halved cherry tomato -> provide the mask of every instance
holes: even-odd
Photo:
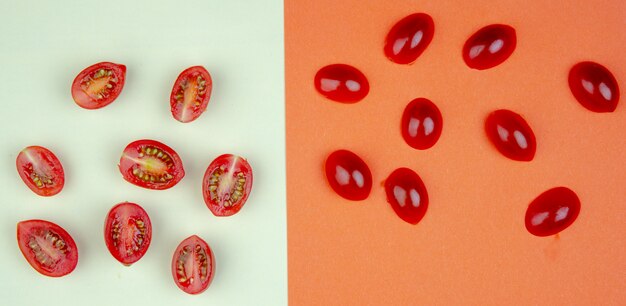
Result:
[[[73,82],[71,90],[72,96],[77,105],[86,109],[96,109],[101,108],[113,102],[120,95],[125,83],[126,66],[109,62],[101,62],[86,68],[77,75]]]
[[[142,207],[134,203],[124,202],[116,205],[110,210],[105,221],[105,225],[104,232],[106,245],[113,257],[123,264],[129,266],[142,258],[148,249],[151,241],[152,228],[149,216]]]
[[[214,255],[210,247],[204,240],[194,234],[180,243],[174,253],[171,267],[172,275],[177,286],[186,293],[193,294],[199,294],[206,290],[212,281],[215,273],[215,262]]]
[[[208,71],[203,66],[193,66],[183,71],[176,80],[173,87],[170,98],[171,111],[174,118],[182,123],[190,122],[198,118],[206,109],[211,95],[212,87],[212,80]]]
[[[207,206],[215,216],[230,216],[238,212],[244,205],[251,191],[253,180],[253,176],[252,169],[248,162],[242,157],[230,154],[225,154],[218,157],[210,164],[205,173],[202,186],[204,200]]]
[[[78,260],[78,250],[74,241],[70,235],[61,227],[51,222],[42,220],[28,220],[17,223],[17,239],[20,250],[28,262],[35,270],[44,275],[54,277],[60,277],[71,273],[76,267]]]
[[[327,180],[332,189],[339,195],[346,199],[356,201],[364,200],[369,196],[372,185],[372,175],[370,170],[366,163],[356,154],[347,150],[336,150],[327,157],[324,168]]]
[[[58,158],[49,150],[43,147],[37,146],[31,146],[24,149],[18,154],[16,162],[17,171],[24,182],[32,191],[41,196],[52,196],[60,192],[64,185],[64,170]]]
[[[424,216],[428,208],[429,200],[428,194],[425,186],[419,175],[412,170],[407,168],[398,168],[389,175],[385,182],[385,189],[387,200],[398,216],[403,220],[411,224],[417,224]]]
[[[178,155],[173,149],[166,145],[157,141],[151,140],[138,140],[129,144],[124,150],[118,166],[125,180],[135,185],[145,188],[159,190],[167,189],[173,187],[184,177],[185,173],[182,162]]]

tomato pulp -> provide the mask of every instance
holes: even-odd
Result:
[[[71,89],[72,96],[76,104],[85,109],[96,109],[104,107],[110,104],[120,95],[125,83],[126,66],[109,62],[101,62],[86,68],[79,73],[74,80]]]
[[[252,169],[248,162],[242,157],[230,154],[224,154],[213,160],[205,172],[202,186],[202,190],[205,203],[214,215],[219,216],[229,216],[238,213],[246,202],[251,192],[253,180],[253,174]]]
[[[151,242],[152,230],[150,218],[144,209],[135,203],[125,202],[116,205],[110,210],[105,221],[104,236],[106,245],[113,257],[123,264],[128,266],[136,262],[144,256]]]
[[[16,165],[18,173],[24,182],[32,191],[41,196],[52,196],[57,194],[63,189],[65,178],[63,167],[58,158],[49,150],[43,147],[37,146],[31,146],[22,150],[18,155],[16,161]]]
[[[181,159],[173,149],[166,145],[157,141],[151,140],[138,140],[127,145],[122,154],[118,167],[125,180],[135,185],[145,188],[159,190],[167,189],[173,187],[184,177],[185,173]]]
[[[60,277],[71,273],[76,267],[78,260],[78,250],[74,241],[70,234],[58,225],[48,221],[40,220],[28,220],[17,223],[17,239],[20,250],[28,262],[35,270],[44,275],[54,277]]]

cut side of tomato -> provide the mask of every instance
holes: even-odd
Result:
[[[194,234],[181,242],[176,249],[173,256],[171,268],[173,278],[175,283],[180,289],[189,294],[199,294],[206,290],[212,281],[215,273],[215,262],[214,255],[210,247],[204,240]]]
[[[17,170],[21,178],[24,182],[32,191],[41,196],[54,196],[62,190],[65,181],[63,168],[58,158],[49,150],[43,147],[37,146],[31,146],[22,150],[18,155],[16,161]]]
[[[252,168],[246,160],[242,157],[230,154],[225,154],[218,157],[210,164],[205,173],[202,186],[202,190],[205,203],[215,216],[230,216],[235,214],[241,210],[248,198],[252,188],[253,178]]]
[[[161,190],[170,188],[175,185],[184,177],[185,173],[181,159],[173,149],[166,145],[157,141],[151,140],[138,140],[129,144],[123,151],[118,167],[125,180],[135,185],[149,189]]]
[[[70,235],[61,227],[51,222],[42,220],[28,220],[17,223],[17,239],[20,250],[28,262],[35,270],[44,275],[52,277],[60,277],[71,273],[76,267],[78,260],[78,250],[74,241]]]
[[[171,93],[170,100],[171,111],[174,118],[179,121],[185,123],[190,122],[198,118],[206,109],[211,95],[212,87],[212,80],[208,71],[203,66],[193,66],[183,71],[178,77],[175,82]]]
[[[116,205],[110,210],[105,221],[105,225],[104,232],[106,245],[112,256],[124,265],[129,266],[143,257],[148,249],[151,241],[152,230],[149,216],[142,207],[134,203],[124,202]]]
[[[111,103],[120,95],[125,83],[126,66],[109,62],[101,62],[86,68],[77,75],[73,82],[71,89],[72,96],[76,104],[85,109],[96,109],[104,107]]]

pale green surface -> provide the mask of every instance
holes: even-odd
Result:
[[[284,123],[284,93],[283,22],[281,1],[98,1],[0,1],[2,25],[0,29],[0,123],[0,272],[0,305],[282,305],[287,303]],[[72,234],[78,245],[80,257],[77,269],[71,275],[58,279],[41,276],[26,263],[18,249],[15,237],[15,226],[18,221],[33,218],[47,219],[59,224]],[[177,150],[183,160],[187,175],[177,186],[165,191],[153,191],[133,186],[122,179],[117,166],[122,149],[131,141],[144,138],[158,139]],[[254,170],[254,187],[246,206],[239,214],[229,218],[215,218],[204,204],[200,190],[203,174],[211,159],[223,153],[234,153],[247,157]],[[141,204],[150,215],[153,225],[153,241],[145,257],[130,268],[121,265],[108,253],[103,240],[104,217],[113,205],[126,200]],[[186,295],[174,285],[170,271],[171,254],[181,240],[196,233],[212,246],[217,262],[216,276],[210,288],[199,296]],[[76,74],[84,68],[99,61],[112,61],[126,64],[128,68],[126,85],[118,100],[103,109],[90,111],[79,108],[71,99],[70,85]],[[15,168],[15,159],[20,150],[30,144],[49,147],[61,159],[66,172],[66,186],[59,195],[49,198],[38,197],[21,182]],[[215,88],[207,110],[197,121],[187,124],[176,122],[169,112],[169,93],[176,77],[184,68],[201,64],[212,73]]]

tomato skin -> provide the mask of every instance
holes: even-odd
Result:
[[[174,118],[179,121],[185,123],[193,121],[199,117],[206,109],[209,102],[212,90],[212,79],[210,74],[203,66],[193,66],[186,69],[180,73],[175,82],[171,92],[170,99],[171,112]],[[193,99],[188,103],[195,103],[191,105],[184,105],[190,94]],[[181,88],[181,85],[185,85],[185,88]],[[186,87],[190,92],[186,91]],[[189,86],[191,82],[192,87]]]
[[[536,138],[532,129],[522,116],[509,110],[503,109],[492,112],[485,121],[485,131],[489,139],[500,153],[508,158],[518,161],[527,162],[532,161],[535,155],[537,143]]]
[[[434,34],[434,23],[432,17],[423,13],[416,13],[405,17],[395,24],[388,33],[385,41],[384,52],[388,59],[399,64],[412,64],[425,50],[432,41]]]
[[[428,194],[425,186],[421,178],[413,170],[406,168],[398,168],[389,175],[385,182],[385,189],[387,200],[397,215],[403,220],[411,224],[415,224],[419,223],[426,213],[428,208],[429,200]]]
[[[528,232],[536,236],[543,237],[557,234],[572,225],[579,215],[581,207],[581,203],[575,192],[566,187],[556,187],[546,191],[541,194],[530,203],[527,209],[525,217],[525,225]]]
[[[223,154],[214,159],[208,167],[204,175],[202,186],[203,197],[207,206],[214,215],[220,217],[230,216],[239,212],[246,202],[250,194],[253,183],[253,172],[251,167],[245,158],[236,155],[228,154]],[[222,184],[229,184],[225,186]]]
[[[99,62],[84,69],[77,75],[72,84],[71,91],[72,96],[76,104],[81,107],[87,109],[98,109],[106,106],[113,102],[120,95],[125,83],[126,65],[109,62]],[[85,82],[91,79],[93,81],[101,69],[112,74],[100,76],[100,78],[105,78],[110,81],[104,82],[103,87],[102,98],[98,98],[95,93],[87,93]]]
[[[324,168],[326,176],[330,186],[337,194],[346,199],[354,201],[359,201],[364,200],[369,196],[372,185],[372,177],[370,169],[364,161],[353,152],[346,150],[336,150],[327,157]]]
[[[173,254],[171,269],[172,275],[175,283],[180,289],[189,294],[198,294],[203,292],[210,286],[215,274],[215,257],[209,245],[200,237],[194,235],[187,238],[180,243]]]
[[[118,167],[125,180],[137,186],[149,189],[158,190],[162,190],[170,188],[177,184],[185,175],[183,164],[178,154],[172,148],[158,141],[145,139],[135,141],[127,145],[122,154]]]
[[[43,275],[53,277],[60,277],[71,273],[76,267],[78,260],[78,250],[74,241],[70,234],[61,227],[51,222],[43,220],[28,220],[17,223],[17,239],[20,250],[27,261],[34,269]],[[55,259],[45,253],[44,249],[50,250],[59,258]],[[46,262],[42,262],[40,258],[44,258]],[[46,244],[43,248],[40,244]]]
[[[47,197],[58,194],[63,188],[65,180],[63,167],[58,158],[48,149],[40,146],[29,146],[21,151],[18,155],[16,161],[16,167],[19,175],[26,185],[30,189],[38,195]]]
[[[105,221],[104,233],[105,243],[112,256],[124,265],[129,266],[142,258],[148,249],[151,241],[152,231],[151,222],[149,216],[143,208],[135,203],[125,202],[116,205],[110,210]],[[126,243],[129,237],[132,240],[130,245]],[[136,251],[133,247],[137,247]]]

